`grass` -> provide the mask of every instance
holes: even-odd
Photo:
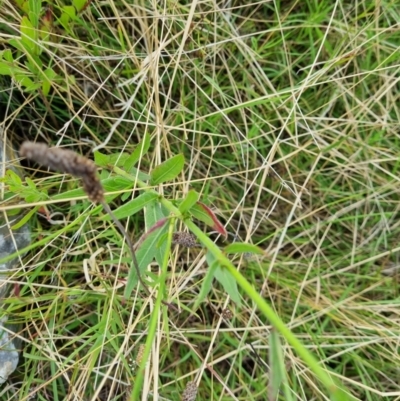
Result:
[[[0,64],[2,126],[6,141],[17,145],[26,138],[73,149],[91,157],[93,147],[117,160],[122,151],[131,154],[147,132],[151,143],[149,151],[140,158],[138,169],[145,174],[176,154],[185,154],[185,169],[176,179],[153,188],[171,205],[194,188],[230,233],[225,241],[197,220],[199,239],[206,243],[204,232],[221,249],[235,239],[261,246],[266,255],[227,255],[233,264],[319,363],[318,367],[346,387],[356,400],[400,400],[398,246],[399,226],[399,79],[400,9],[395,0],[377,3],[365,1],[273,1],[225,3],[193,2],[136,3],[117,0],[102,3],[97,0],[68,20],[63,2],[54,0],[52,14],[67,20],[63,23],[51,21],[52,36],[38,41],[41,51],[28,67],[29,54],[16,50],[8,40],[21,36],[20,22],[25,14],[13,1],[3,0],[0,9],[0,48],[12,50],[14,65],[24,71],[10,77]],[[131,263],[119,232],[104,216],[101,208],[89,204],[75,179],[22,162],[26,175],[32,179],[33,187],[5,179],[3,209],[10,213],[18,207],[24,216],[36,207],[45,206],[51,217],[46,219],[36,211],[30,217],[32,242],[7,280],[21,288],[2,302],[9,321],[18,324],[23,346],[19,366],[0,391],[0,399],[97,400],[147,399],[180,400],[188,381],[198,384],[197,400],[324,400],[332,397],[310,365],[284,336],[277,344],[272,323],[255,303],[255,296],[240,289],[241,305],[234,304],[217,280],[205,300],[194,311],[208,268],[205,248],[172,247],[171,254],[150,266],[151,272],[165,274],[165,288],[154,300],[145,298],[139,286],[126,301],[123,294]],[[111,208],[115,210],[142,192],[138,183],[123,186],[115,171],[102,167],[99,172],[107,187]],[[136,242],[149,229],[149,219],[141,212],[122,220]],[[182,307],[180,314],[158,306],[163,296]],[[51,68],[58,77],[45,80],[42,72]],[[40,86],[32,91],[24,76]],[[51,83],[48,95],[43,94],[44,82]],[[41,24],[46,19],[45,8],[40,10]],[[279,374],[283,365],[286,378]]]

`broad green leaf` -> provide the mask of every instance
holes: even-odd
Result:
[[[116,176],[114,177],[107,178],[104,180],[102,180],[102,184],[105,191],[108,192],[114,192],[126,190],[132,188],[132,181],[124,177]]]
[[[282,383],[284,387],[285,400],[290,401],[294,400],[293,394],[289,386],[287,378],[286,367],[285,367],[283,351],[280,340],[278,332],[273,328],[270,333],[269,342],[269,363],[270,367],[269,382],[269,387],[268,391],[269,399],[277,399]]]
[[[14,62],[12,53],[10,49],[7,49],[2,52],[1,53],[2,57],[7,61],[10,63],[12,63]]]
[[[226,237],[227,233],[224,227],[210,208],[201,202],[197,202],[189,211],[190,214],[198,220],[202,221],[211,227],[216,231]]]
[[[131,216],[141,211],[144,207],[148,206],[152,203],[155,203],[155,201],[158,197],[157,193],[149,192],[145,192],[132,200],[124,204],[113,211],[114,214],[117,219],[123,219],[127,217]],[[106,215],[102,219],[107,221],[110,220],[110,216]]]
[[[73,4],[78,12],[82,11],[85,7],[88,1],[91,1],[89,0],[73,0]]]
[[[98,151],[95,151],[94,154],[94,158],[95,164],[101,167],[105,167],[108,165],[110,156],[102,153]]]
[[[32,192],[22,194],[24,199],[27,203],[34,203],[49,199],[48,198],[47,193],[44,191],[30,191]]]
[[[17,173],[10,169],[8,169],[7,171],[6,169],[6,174],[7,182],[10,186],[13,185],[20,188],[22,187],[22,180],[20,176]]]
[[[37,187],[34,181],[28,177],[25,178],[25,183],[27,184],[29,188],[33,190],[37,190]]]
[[[24,53],[26,52],[26,50],[24,46],[22,45],[21,40],[20,38],[13,38],[9,40],[8,39],[8,43],[12,46],[18,50],[19,50]]]
[[[194,190],[190,190],[187,194],[185,199],[183,200],[179,206],[179,209],[181,213],[185,213],[195,205],[198,200],[200,195]]]
[[[28,77],[26,75],[16,74],[14,77],[17,82],[28,91],[33,91],[37,90],[40,86],[40,84],[34,82]]]
[[[145,221],[146,231],[150,230],[166,217],[169,215],[165,212],[159,202],[154,202],[146,206],[145,213]],[[165,240],[161,245],[157,246],[155,253],[155,258],[160,267],[162,265],[164,256],[167,251],[167,245]],[[159,229],[160,236],[165,233],[168,229],[168,225],[165,225],[160,231]]]
[[[75,18],[76,14],[76,10],[74,6],[63,6],[62,9],[62,13],[59,19],[60,23],[66,28],[68,27],[68,24],[71,19]]]
[[[141,157],[147,153],[150,146],[150,135],[146,133],[142,139],[137,146],[133,152],[126,161],[123,167],[125,171],[130,172],[131,172],[132,167],[134,167]]]
[[[108,158],[108,163],[106,163],[110,166],[115,166],[122,167],[125,163],[128,158],[129,158],[129,154],[124,152],[120,153],[114,153],[109,155]]]
[[[238,291],[237,283],[234,278],[229,272],[226,268],[224,268],[217,264],[214,274],[215,277],[220,283],[233,301],[239,306],[241,305],[240,295]]]
[[[227,254],[244,253],[251,253],[263,255],[264,251],[259,247],[255,245],[247,243],[238,242],[234,242],[234,243],[228,245],[224,248],[224,252]]]
[[[209,226],[213,227],[214,223],[213,219],[209,216],[201,206],[196,203],[189,211],[192,216],[208,225]]]
[[[56,78],[57,74],[54,70],[55,69],[49,68],[47,68],[44,72],[45,77],[49,80],[52,81]]]
[[[50,69],[46,69],[44,72],[45,77],[42,84],[42,91],[45,97],[46,96],[47,96],[50,91],[52,83],[57,75],[53,69],[49,68]]]
[[[215,276],[215,272],[218,266],[218,262],[211,253],[212,252],[207,252],[206,257],[207,262],[209,267],[208,267],[206,275],[203,280],[199,295],[196,301],[193,309],[196,310],[203,301],[207,296],[212,287],[213,280]]]
[[[42,83],[42,87],[41,89],[44,96],[47,97],[50,91],[51,87],[51,83],[48,81],[43,81]]]
[[[131,172],[128,173],[121,169],[121,168],[115,166],[114,165],[113,170],[116,174],[120,176],[128,179],[132,182],[136,182],[137,178],[143,181],[147,181],[151,178],[150,177],[149,175],[142,172],[133,167],[131,168]]]
[[[63,6],[62,9],[63,13],[67,14],[70,18],[75,18],[76,16],[76,10],[74,6]]]
[[[183,154],[179,154],[167,160],[158,166],[153,169],[151,173],[151,184],[156,185],[167,181],[171,181],[179,175],[182,170],[184,166],[184,158]]]
[[[30,21],[28,17],[24,16],[21,20],[20,28],[21,34],[21,41],[24,46],[29,53],[33,54],[37,54],[38,50],[37,40],[38,35],[38,31],[34,27]]]
[[[4,61],[0,61],[0,75],[5,75],[12,76],[12,72],[13,70],[9,63]]]
[[[24,63],[30,73],[34,76],[43,75],[42,72],[43,64],[41,60],[38,56],[28,53],[27,55],[27,59]]]

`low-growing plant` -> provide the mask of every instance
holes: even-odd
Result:
[[[146,134],[132,154],[108,155],[95,151],[95,162],[102,170],[99,182],[104,189],[104,203],[108,204],[123,192],[130,194],[133,190],[141,193],[129,202],[124,195],[123,204],[114,210],[111,217],[108,213],[101,218],[105,220],[127,218],[143,211],[146,228],[133,252],[133,259],[137,259],[138,269],[130,269],[124,291],[124,299],[130,298],[138,280],[157,291],[156,304],[149,323],[146,343],[131,394],[131,399],[136,401],[139,397],[145,368],[155,336],[157,320],[163,303],[168,305],[171,301],[165,293],[168,263],[178,220],[192,233],[189,243],[191,247],[197,240],[204,250],[209,268],[196,302],[190,312],[195,313],[197,308],[206,297],[215,279],[219,281],[233,301],[240,307],[242,295],[238,287],[257,305],[259,309],[276,329],[295,350],[326,388],[332,400],[347,400],[352,399],[337,381],[330,375],[287,327],[268,303],[254,288],[236,268],[230,259],[230,255],[235,254],[253,253],[263,255],[263,250],[249,243],[234,242],[222,248],[215,244],[209,237],[193,220],[199,220],[221,235],[227,235],[224,227],[210,208],[200,201],[200,195],[192,189],[183,198],[171,200],[157,192],[157,186],[173,180],[183,173],[185,164],[183,155],[179,154],[167,160],[147,173],[139,171],[136,167],[140,159],[150,147],[150,137]],[[25,145],[22,154],[53,168],[79,176],[84,182],[87,168],[83,170],[76,165],[80,160],[82,165],[90,166],[90,176],[94,174],[92,162],[71,152],[53,150],[54,155],[40,157],[39,152],[31,152]],[[276,333],[271,333],[271,345],[274,349],[270,357],[271,366],[275,366],[270,391],[276,395],[282,385],[288,400],[293,399],[288,387],[280,343]],[[28,196],[32,196],[32,184],[25,185],[11,174],[4,180],[22,199],[29,200]],[[84,195],[83,190],[78,188],[57,195],[49,196],[49,202],[70,199]],[[154,259],[160,268],[158,275],[147,270],[148,266]],[[102,203],[98,196],[94,197],[84,184],[85,190],[93,201]],[[62,158],[65,152],[74,163],[70,169],[71,164]],[[40,241],[28,247],[32,249],[40,245]],[[40,204],[40,197],[35,197],[36,204]]]
[[[90,4],[90,0],[73,0],[72,4],[58,5],[50,3],[45,7],[41,0],[17,0],[16,3],[22,13],[19,29],[19,35],[11,38],[6,42],[12,47],[0,52],[0,75],[9,76],[26,92],[30,93],[39,90],[43,96],[48,96],[53,85],[57,83],[60,88],[65,87],[64,79],[59,75],[54,67],[54,50],[50,59],[45,51],[49,49],[49,44],[57,39],[51,32],[60,27],[64,31],[70,31],[79,14]],[[74,77],[70,76],[71,84]]]

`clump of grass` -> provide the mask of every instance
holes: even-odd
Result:
[[[145,132],[151,135],[151,148],[138,167],[145,172],[178,151],[186,154],[187,168],[180,182],[158,188],[168,199],[176,199],[194,187],[238,238],[258,244],[268,252],[268,258],[234,259],[238,268],[325,366],[349,387],[354,396],[363,400],[397,399],[400,394],[397,345],[400,331],[398,276],[384,277],[379,273],[399,264],[399,199],[398,78],[399,12],[396,3],[347,2],[243,2],[222,7],[215,3],[193,3],[193,9],[182,3],[158,3],[137,7],[115,0],[104,5],[94,1],[65,28],[54,26],[54,38],[41,54],[63,79],[55,82],[46,103],[38,92],[22,93],[13,80],[2,77],[1,107],[6,125],[14,129],[17,139],[27,137],[72,147],[83,154],[88,140],[118,160],[133,151]],[[32,170],[32,181],[58,199],[46,202],[52,212],[63,216],[63,226],[53,226],[34,216],[31,229],[42,245],[37,252],[26,257],[26,271],[20,273],[21,297],[6,301],[16,320],[24,324],[25,359],[19,370],[12,396],[22,399],[35,391],[47,398],[73,399],[77,394],[90,398],[112,381],[115,397],[136,380],[127,362],[147,333],[152,304],[146,307],[135,297],[122,306],[112,285],[105,294],[86,290],[81,275],[83,257],[105,247],[96,262],[105,270],[99,278],[105,285],[120,280],[126,261],[112,226],[97,218],[98,211],[77,200],[76,184],[58,176],[44,178]],[[147,396],[180,400],[182,383],[199,376],[198,399],[218,398],[264,400],[269,380],[268,369],[252,357],[250,343],[264,362],[270,360],[269,323],[245,296],[241,309],[232,304],[217,283],[195,316],[185,310],[178,316],[160,315],[143,393]],[[168,295],[190,309],[197,297],[206,271],[203,248],[184,249],[176,247],[170,261]],[[327,399],[314,376],[287,343],[282,344],[290,387],[299,400]],[[22,12],[8,0],[0,7],[0,16],[7,29],[0,31],[4,43],[18,34]],[[102,174],[116,207],[133,197],[133,188],[113,191],[115,177]],[[137,214],[126,222],[136,232],[145,232],[143,218]],[[234,312],[229,321],[223,320],[218,311],[228,308]],[[14,66],[24,68],[26,59],[16,54]],[[42,372],[33,378],[30,372]]]
[[[139,280],[147,294],[150,296],[150,292],[141,277],[139,266],[136,256],[134,246],[128,234],[120,222],[112,212],[104,197],[104,189],[97,174],[97,168],[93,161],[82,156],[73,151],[55,147],[49,148],[45,143],[37,143],[26,141],[21,145],[20,152],[21,156],[41,164],[49,168],[81,178],[83,183],[83,188],[91,201],[95,203],[100,203],[116,224],[123,236],[129,247],[135,269]]]

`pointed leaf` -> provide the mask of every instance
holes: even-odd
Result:
[[[33,91],[37,90],[40,86],[40,83],[34,83],[30,78],[25,75],[20,74],[16,74],[14,77],[17,82],[28,91]]]
[[[158,197],[157,193],[149,192],[145,192],[132,200],[119,207],[113,211],[114,214],[117,219],[123,219],[127,217],[131,216],[137,213],[150,204],[155,202]],[[107,221],[111,219],[110,215],[106,215],[101,219]]]
[[[234,278],[229,272],[226,268],[224,268],[217,264],[217,266],[214,273],[215,277],[220,283],[233,301],[239,306],[241,305],[240,295],[238,290],[237,283]]]
[[[156,226],[159,222],[164,220],[168,215],[168,214],[164,212],[159,202],[154,202],[146,206],[145,213],[145,221],[146,231],[150,231],[152,227]],[[155,258],[159,266],[162,266],[164,256],[167,251],[167,245],[165,241],[162,244],[155,247]],[[160,237],[168,230],[168,226],[166,224],[160,231]]]
[[[73,0],[73,4],[78,12],[82,11],[86,6],[86,4],[88,0]]]
[[[11,76],[12,74],[12,65],[11,67],[10,63],[4,61],[0,61],[0,75],[6,75]]]
[[[168,227],[167,225],[158,225],[157,230],[152,230],[151,234],[147,236],[143,242],[139,244],[139,246],[136,252],[136,257],[138,261],[139,267],[140,272],[144,272],[148,265],[156,258],[159,251],[157,247],[160,238]],[[125,299],[129,298],[134,288],[138,281],[136,269],[132,266],[130,269],[127,282],[124,293],[124,297]]]
[[[195,190],[190,190],[187,194],[185,199],[183,200],[179,206],[179,209],[182,214],[185,213],[195,205],[198,200],[200,196]]]
[[[131,172],[132,167],[134,167],[141,157],[147,153],[149,149],[150,145],[150,135],[146,132],[144,136],[137,146],[133,152],[128,158],[123,166],[125,171],[130,172]]]
[[[33,26],[28,17],[24,16],[25,17],[22,17],[20,26],[21,38],[22,43],[27,51],[29,51],[29,53],[35,54],[37,50],[37,31]]]
[[[269,342],[270,343],[269,352],[270,371],[269,378],[268,398],[272,400],[277,399],[280,389],[281,385],[283,384],[285,396],[285,400],[292,401],[294,400],[293,394],[289,386],[287,378],[287,374],[284,359],[283,351],[278,332],[273,328],[270,333]]]
[[[31,24],[32,22],[33,27],[37,29],[39,25],[39,18],[42,6],[42,1],[40,0],[28,0],[29,8],[29,17]]]
[[[44,74],[46,78],[43,80],[42,87],[42,91],[44,96],[47,96],[50,91],[52,83],[56,77],[57,75],[53,69],[49,68],[44,71]]]
[[[12,226],[11,227],[12,230],[16,230],[20,228],[28,222],[35,213],[36,213],[39,208],[39,206],[37,206],[33,208],[25,215],[15,224]]]
[[[167,160],[158,166],[154,168],[151,174],[151,184],[156,185],[167,181],[171,181],[179,175],[182,170],[184,166],[184,158],[183,154],[179,154]]]
[[[10,63],[12,63],[14,62],[13,57],[11,50],[12,49],[7,49],[5,50],[0,53],[4,58],[4,59]]]
[[[215,276],[215,272],[218,266],[218,261],[214,259],[214,256],[210,253],[212,252],[207,252],[206,257],[207,262],[209,266],[209,267],[203,281],[198,297],[193,308],[195,311],[207,296],[212,287],[213,280]]]
[[[202,221],[211,227],[216,231],[225,237],[227,237],[227,233],[225,227],[221,224],[216,216],[212,210],[207,206],[201,202],[197,202],[189,211],[191,215],[201,221]]]
[[[105,167],[108,165],[109,159],[109,155],[104,154],[99,151],[95,151],[94,154],[94,158],[95,164],[101,167]]]
[[[237,242],[233,242],[235,243],[230,244],[224,248],[224,252],[227,254],[244,253],[251,253],[263,255],[264,251],[259,247],[255,245],[247,243]]]

